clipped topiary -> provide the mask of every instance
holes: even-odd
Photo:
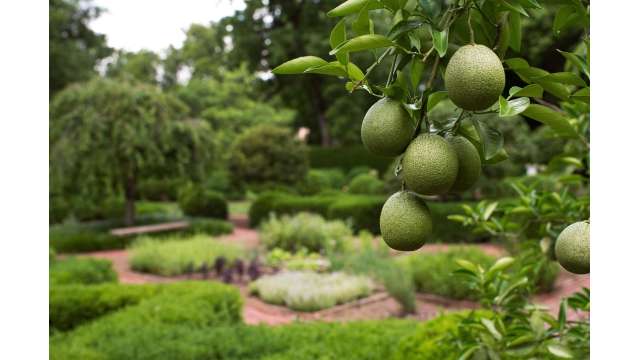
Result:
[[[423,195],[434,195],[443,194],[449,191],[456,181],[459,166],[456,151],[452,145],[440,136],[431,134],[421,134],[413,140],[406,150],[402,162],[402,175],[409,189]]]
[[[458,172],[454,183],[450,190],[453,192],[462,192],[472,187],[476,183],[480,176],[481,172],[481,159],[477,150],[469,140],[462,136],[453,136],[446,139],[456,152],[458,160]]]
[[[555,246],[555,252],[556,258],[563,268],[570,272],[577,274],[586,274],[590,272],[590,225],[588,221],[580,221],[567,226],[560,234],[557,239]]]
[[[473,111],[486,109],[497,101],[505,86],[505,75],[503,66],[498,56],[489,48],[483,45],[471,44],[460,47],[451,58],[446,69],[444,79],[449,98],[458,106],[463,109]]]
[[[189,184],[181,189],[178,196],[179,203],[183,213],[189,216],[200,217],[208,217],[226,219],[228,215],[228,207],[225,199],[223,195],[217,192],[209,190],[197,185]]]
[[[380,217],[380,228],[383,239],[387,245],[393,249],[403,251],[413,251],[418,249],[424,245],[432,231],[432,222],[430,213],[428,208],[424,201],[408,191],[399,191],[387,199],[382,209]]]
[[[391,157],[399,155],[403,152],[411,140],[415,126],[409,114],[404,108],[401,102],[388,98],[382,98],[370,107],[365,115],[361,129],[361,135],[362,141],[366,148],[372,153],[378,155]]]

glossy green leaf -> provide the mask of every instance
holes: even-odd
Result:
[[[432,33],[433,43],[436,50],[441,58],[445,56],[447,52],[448,44],[448,30],[439,31],[432,29]]]
[[[483,122],[480,121],[476,118],[472,118],[474,126],[480,137],[482,142],[483,154],[483,159],[487,160],[491,158],[497,154],[499,150],[503,147],[504,140],[501,132],[494,128],[489,126]]]
[[[544,89],[538,84],[531,84],[522,88],[515,86],[510,89],[509,92],[510,97],[527,97],[542,98]]]
[[[552,73],[547,75],[540,79],[534,79],[534,81],[541,80],[548,80],[561,83],[566,84],[582,87],[586,86],[584,80],[574,73],[570,72],[558,72],[556,73]]]
[[[516,70],[520,69],[529,68],[530,66],[526,60],[522,58],[510,58],[510,59],[503,60],[511,70]]]
[[[411,64],[411,74],[410,72],[411,79],[411,83],[414,89],[418,89],[417,88],[423,75],[424,67],[424,63],[418,57],[414,57]]]
[[[557,36],[565,28],[576,22],[580,19],[581,15],[575,11],[574,6],[570,5],[566,5],[560,7],[555,16],[552,29],[553,34]]]
[[[337,61],[334,61],[323,65],[311,67],[305,70],[304,73],[310,73],[314,74],[327,75],[341,77],[348,77],[347,71],[344,66]]]
[[[385,36],[368,34],[369,35],[363,35],[349,40],[331,51],[329,55],[333,55],[337,53],[346,53],[388,47],[396,45]]]
[[[525,116],[545,124],[552,128],[555,132],[562,136],[569,137],[576,137],[577,133],[566,117],[560,113],[551,109],[551,108],[544,106],[535,104],[531,104],[522,114]]]
[[[440,102],[448,97],[448,93],[445,91],[438,91],[429,95],[427,102],[427,112],[429,112]]]
[[[424,20],[417,20],[411,19],[413,20],[403,20],[399,22],[392,27],[387,34],[387,37],[392,40],[396,39],[397,37],[420,27],[426,23]]]
[[[363,79],[364,79],[365,75],[359,67],[353,63],[349,63],[347,67],[348,75],[349,78],[354,81],[359,81]]]
[[[328,17],[337,17],[344,16],[352,14],[359,12],[362,8],[366,6],[368,10],[378,9],[383,7],[382,3],[378,1],[374,0],[348,0],[326,13]]]
[[[498,202],[492,202],[486,207],[483,213],[483,220],[487,221],[493,213],[497,207],[498,206]]]
[[[479,273],[478,272],[477,266],[467,260],[461,259],[455,259],[456,263],[461,267],[475,274]]]
[[[520,13],[513,11],[511,11],[509,15],[509,31],[510,35],[509,38],[509,47],[515,51],[520,53],[521,39],[522,41],[521,26],[521,20]]]
[[[502,339],[502,334],[499,333],[495,326],[494,322],[489,319],[483,318],[482,317],[481,322],[484,326],[494,338],[498,341]]]
[[[518,0],[516,1],[520,4],[525,8],[534,8],[539,9],[543,7],[535,0]]]
[[[526,110],[526,108],[530,105],[530,101],[528,97],[522,97],[507,101],[507,100],[500,96],[499,101],[500,106],[499,113],[499,117],[508,117],[517,115],[521,113]]]
[[[467,349],[458,359],[459,360],[466,360],[471,359],[471,358],[476,352],[480,347],[479,348],[478,344]]]
[[[547,347],[548,351],[555,356],[566,359],[572,359],[573,357],[572,353],[570,351],[567,347],[558,343],[554,343],[556,344],[549,344]]]
[[[566,323],[567,307],[567,299],[563,299],[560,304],[559,310],[558,317],[559,326],[561,330],[564,329]]]
[[[497,164],[509,158],[508,154],[504,148],[501,148],[495,155],[488,159],[484,161],[483,160],[483,164],[490,165]]]
[[[370,33],[370,24],[369,11],[364,8],[359,11],[358,16],[355,21],[353,21],[352,25],[352,29],[354,33],[358,36],[365,35]]]
[[[510,10],[521,14],[527,17],[529,17],[529,15],[523,7],[523,6],[519,4],[519,3],[512,0],[500,0],[500,3]]]
[[[462,223],[466,220],[466,217],[462,215],[448,215],[447,218],[449,220]]]
[[[590,74],[589,67],[586,61],[584,60],[576,54],[559,50],[556,50],[559,52],[569,61],[575,66],[584,74],[589,78],[590,78]]]
[[[590,89],[588,86],[577,91],[573,94],[572,93],[571,97],[584,102],[589,103],[590,97]]]
[[[515,259],[511,257],[504,257],[499,259],[489,268],[489,269],[487,273],[494,273],[505,270],[506,269],[512,265],[515,261]]]
[[[314,56],[304,56],[294,59],[290,60],[278,66],[272,70],[272,73],[280,75],[297,74],[302,74],[309,68],[328,64],[324,59]]]
[[[330,34],[330,44],[332,49],[334,49],[346,41],[347,36],[346,27],[346,23],[345,19],[341,19],[333,28]],[[344,53],[340,54],[336,54],[336,58],[337,58],[339,62],[345,65],[349,62],[348,54]]]

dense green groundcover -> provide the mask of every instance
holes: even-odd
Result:
[[[49,280],[50,286],[58,285],[77,284],[96,284],[108,282],[117,282],[118,278],[117,273],[113,270],[111,261],[103,259],[87,258],[68,258],[61,260],[54,260],[50,262],[49,271]]]

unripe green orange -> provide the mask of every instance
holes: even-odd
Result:
[[[452,145],[440,136],[432,134],[421,134],[410,143],[405,152],[402,161],[402,176],[408,188],[416,193],[424,195],[434,195],[443,194],[449,191],[456,180],[458,169],[458,161],[456,153]]]
[[[459,107],[466,110],[474,111],[486,109],[497,101],[505,86],[505,72],[499,57],[489,48],[483,45],[471,44],[460,47],[451,58],[446,69],[444,79],[449,98]]]
[[[361,135],[362,141],[365,146],[371,153],[382,156],[393,157],[401,154],[410,142],[414,132],[414,124],[408,112],[406,111],[401,102],[388,98],[383,98],[372,105],[366,113],[361,126]]]
[[[413,251],[419,249],[427,240],[432,231],[432,222],[431,215],[427,206],[422,199],[407,191],[399,191],[389,197],[383,206],[380,218],[380,228],[383,239],[387,245],[393,249],[403,251]]]
[[[481,158],[475,146],[466,138],[462,136],[447,137],[447,140],[452,146],[457,154],[458,162],[458,172],[454,183],[450,190],[453,192],[462,192],[472,187],[476,182],[480,176],[481,172]]]
[[[586,274],[590,272],[590,224],[586,221],[579,221],[568,226],[561,232],[556,241],[555,248],[555,253],[557,261],[568,271],[577,274]]]

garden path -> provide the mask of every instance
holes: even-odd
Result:
[[[379,291],[370,297],[317,312],[309,313],[297,312],[281,306],[267,304],[255,297],[250,296],[246,285],[238,285],[244,300],[243,318],[246,324],[261,324],[276,325],[290,323],[297,320],[343,321],[373,319],[381,319],[402,316],[402,309],[400,304],[383,291]],[[89,253],[81,255],[111,260],[121,282],[138,284],[145,283],[164,283],[185,280],[199,277],[184,275],[180,276],[168,277],[139,273],[130,269],[126,250],[114,250]],[[589,287],[590,279],[589,275],[579,276],[561,270],[556,282],[556,288],[552,293],[536,295],[534,299],[535,303],[547,306],[553,313],[557,313],[560,300],[579,290],[583,287]],[[417,294],[416,299],[417,313],[408,317],[421,320],[428,319],[445,310],[454,310],[477,307],[474,302],[452,300],[433,295]],[[230,221],[234,223],[234,232],[221,238],[225,241],[240,243],[248,248],[256,248],[259,244],[258,232],[249,228],[246,216],[232,215]],[[492,255],[500,255],[504,253],[503,249],[498,246],[490,244],[473,245],[478,246],[484,251]],[[423,247],[422,252],[436,252],[445,250],[451,245],[443,244],[431,244]],[[569,314],[569,318],[575,319],[577,314]]]

